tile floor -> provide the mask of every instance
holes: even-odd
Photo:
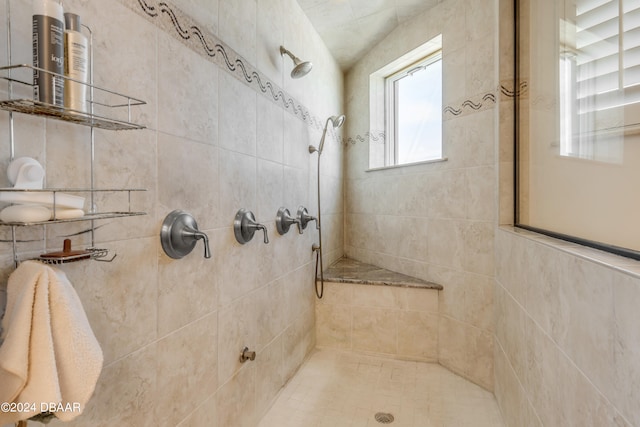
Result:
[[[370,427],[388,425],[392,427],[500,427],[504,426],[495,398],[491,393],[435,364],[394,360],[327,349],[316,349],[292,380],[283,389],[273,406],[261,421],[258,427]],[[391,424],[380,423],[373,418],[377,412],[391,413],[395,419]]]

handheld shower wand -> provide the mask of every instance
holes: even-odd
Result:
[[[323,298],[324,281],[323,270],[322,241],[321,218],[321,198],[320,189],[321,185],[320,180],[320,160],[325,140],[329,122],[331,122],[334,129],[342,126],[345,120],[345,115],[340,115],[338,116],[331,116],[326,121],[320,143],[317,148],[311,145],[308,148],[311,154],[317,151],[318,155],[317,176],[317,198],[318,212],[316,220],[316,227],[319,233],[319,243],[312,246],[312,251],[316,253],[316,260],[314,281],[316,294],[319,299]],[[318,288],[318,282],[317,278],[319,269],[320,273],[320,288]]]
[[[332,116],[328,118],[325,124],[319,146],[317,147],[310,145],[309,148],[310,153],[318,152],[319,156],[322,152],[328,127],[329,122],[333,123],[332,124],[334,129],[342,126],[346,118],[346,115]]]

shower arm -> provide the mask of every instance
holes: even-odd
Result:
[[[294,62],[298,58],[294,55],[287,49],[282,46],[280,46],[280,51],[281,55],[287,54]]]

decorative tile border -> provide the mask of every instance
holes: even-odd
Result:
[[[485,110],[495,107],[496,101],[496,95],[491,92],[485,94],[476,96],[465,100],[459,103],[457,108],[453,106],[446,106],[443,110],[443,121]]]
[[[375,130],[373,131],[367,132],[363,135],[356,135],[356,138],[348,137],[349,138],[343,137],[342,142],[345,147],[358,143],[367,142],[373,143],[384,144],[386,136],[384,131],[379,131]]]
[[[528,81],[521,81],[518,88],[517,93],[514,89],[514,82],[511,78],[510,80],[506,80],[501,83],[500,88],[501,100],[506,100],[513,99],[517,95],[521,99],[528,97]]]
[[[460,102],[458,108],[450,105],[443,108],[443,121],[465,116],[477,112],[493,108],[497,101],[496,94],[489,92]],[[343,144],[346,146],[353,145],[364,142],[385,144],[385,132],[380,130],[376,130],[367,132],[362,135],[359,134],[354,137],[343,138]],[[505,83],[500,85],[499,92],[505,97],[509,97],[513,98],[514,94],[514,90],[509,90]],[[520,84],[522,94],[526,91],[527,85],[525,81]]]
[[[254,67],[244,58],[213,34],[203,29],[188,15],[183,12],[177,7],[165,1],[151,0],[120,0],[121,3],[178,40],[194,51],[212,62],[287,111],[318,130],[322,130],[324,125],[323,121],[311,113],[309,109],[267,78]]]

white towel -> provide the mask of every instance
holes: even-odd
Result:
[[[2,323],[2,343],[0,347],[0,403],[7,402],[34,404],[36,411],[18,412],[0,412],[0,425],[26,419],[41,412],[48,403],[62,404],[62,411],[52,411],[62,422],[71,420],[80,414],[93,393],[102,368],[103,358],[101,349],[92,331],[76,292],[63,272],[36,261],[25,261],[10,275],[7,290],[7,307]]]

